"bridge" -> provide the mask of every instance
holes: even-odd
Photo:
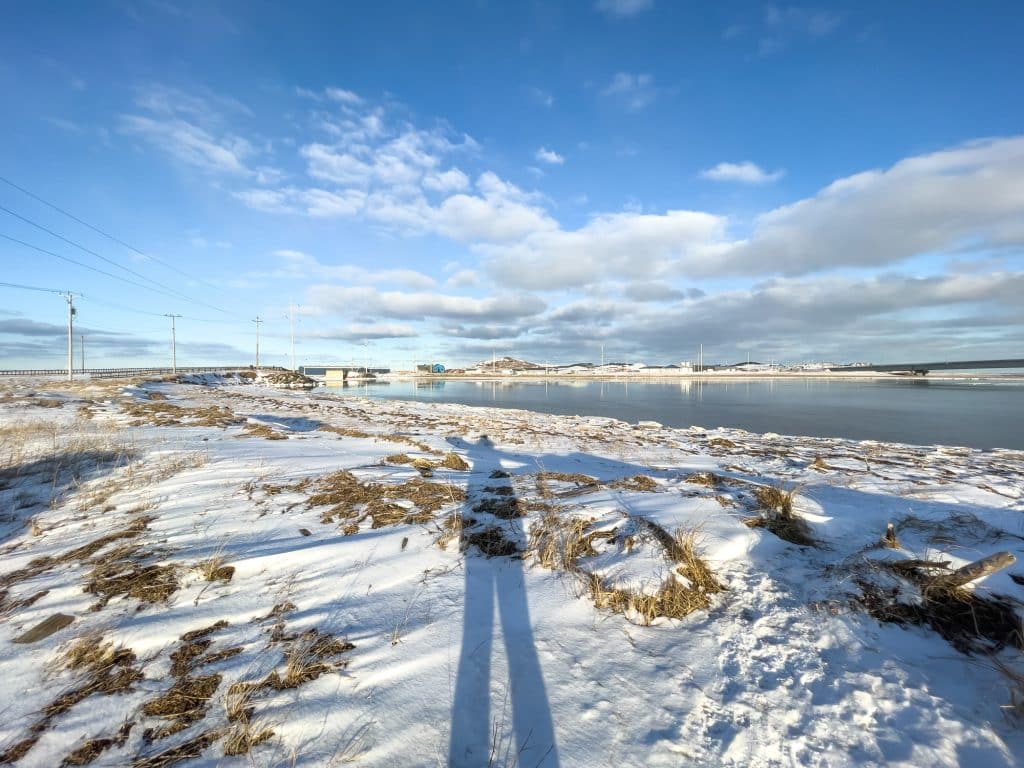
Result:
[[[351,373],[362,378],[368,378],[380,374],[390,373],[390,368],[371,368],[363,366],[347,365],[309,365],[307,366],[299,366],[298,372],[308,377],[323,380],[328,384],[336,382],[345,382]]]
[[[991,369],[1024,368],[1024,359],[1000,359],[996,360],[977,360],[890,364],[831,367],[830,371],[836,373],[869,371],[880,372],[886,372],[898,375],[918,375],[923,376],[932,371],[953,370],[970,370]]]
[[[175,368],[166,367],[97,368],[74,368],[72,372],[76,376],[87,376],[99,378],[125,378],[137,376],[206,373],[218,373],[249,370],[256,370],[250,365],[231,366],[179,367]],[[66,368],[59,369],[14,369],[0,370],[0,376],[67,376],[68,372]],[[279,366],[262,366],[260,370],[285,370]]]

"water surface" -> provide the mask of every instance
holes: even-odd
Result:
[[[427,382],[397,381],[326,389],[334,392],[379,398],[447,402],[522,409],[558,414],[607,416],[631,422],[650,420],[674,427],[737,427],[751,431],[911,443],[1024,449],[1024,383],[1010,381],[902,379],[830,380],[819,379],[779,380],[639,382],[635,381],[491,381],[436,380]]]

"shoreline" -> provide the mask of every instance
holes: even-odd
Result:
[[[823,759],[840,768],[876,765],[895,747],[909,762],[953,768],[966,748],[987,765],[1009,768],[1024,748],[1024,731],[1001,716],[1009,678],[981,651],[991,639],[967,624],[931,625],[912,575],[922,556],[957,566],[1004,550],[1024,559],[1018,524],[1024,511],[1023,453],[765,434],[465,405],[348,397],[210,380],[202,384],[144,380],[63,382],[35,379],[0,382],[0,502],[12,511],[0,521],[0,671],[14,695],[0,728],[0,750],[24,749],[24,764],[51,765],[131,722],[137,727],[102,745],[104,764],[128,764],[192,744],[194,765],[275,764],[282,754],[316,766],[344,753],[370,768],[420,763],[425,753],[447,754],[462,712],[509,707],[533,734],[545,734],[529,764],[542,765],[555,744],[562,764],[669,765],[681,757],[709,767],[772,762],[784,743],[795,763]],[[90,671],[66,669],[68,654],[80,643],[123,648],[119,695],[84,694],[68,713],[52,704]],[[1017,566],[989,577],[970,599],[1022,595]],[[179,734],[169,695],[188,686],[193,703]],[[515,737],[511,717],[487,721],[486,739]],[[20,640],[58,613],[69,622],[36,640]],[[1024,669],[1024,655],[1011,639],[999,656],[1002,664]],[[230,692],[242,690],[249,715],[231,720]],[[878,546],[889,522],[896,525],[897,548]],[[252,754],[225,755],[229,737]],[[786,504],[799,524],[777,525]],[[994,603],[980,602],[984,632]],[[886,621],[887,611],[905,612],[902,624]],[[480,699],[465,699],[466,685],[479,686]],[[613,726],[579,730],[595,717]],[[293,659],[315,657],[298,673]],[[532,683],[518,673],[528,661]],[[250,744],[244,734],[270,734]]]

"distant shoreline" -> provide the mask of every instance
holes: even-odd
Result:
[[[699,373],[660,375],[645,373],[619,373],[612,375],[524,373],[487,375],[477,374],[441,374],[427,375],[408,372],[387,374],[377,377],[377,381],[481,381],[521,382],[596,381],[606,382],[623,381],[650,381],[661,382],[686,381],[756,381],[801,380],[841,381],[846,380],[939,381],[990,381],[1024,383],[1024,374],[930,373],[926,376],[898,375],[881,372],[867,371],[863,373],[791,372],[769,373]]]

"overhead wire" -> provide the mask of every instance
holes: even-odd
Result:
[[[68,291],[63,291],[55,289],[43,288],[14,283],[0,282],[0,287],[6,287],[50,293],[59,294],[63,295],[69,293]]]
[[[136,247],[71,213],[65,209],[45,199],[10,180],[0,175],[0,181],[42,204],[56,211],[108,239],[147,259],[151,260],[184,277],[194,280],[216,290],[220,288],[196,276],[190,274],[170,263],[154,255],[145,253]]]
[[[225,311],[219,308],[191,298],[184,294],[158,281],[152,279],[80,244],[4,206],[0,204],[0,210],[58,239],[75,247],[84,252],[154,285],[167,292],[187,301],[203,305],[220,312]]]
[[[14,243],[30,249],[68,262],[92,271],[137,287],[163,294],[168,295],[165,291],[140,283],[93,266],[77,260],[40,247],[5,234],[0,233],[0,237]]]

